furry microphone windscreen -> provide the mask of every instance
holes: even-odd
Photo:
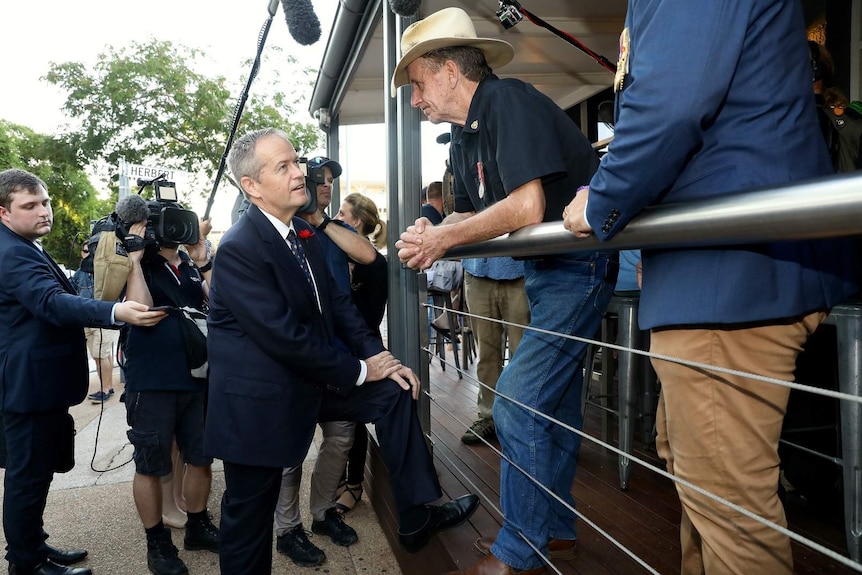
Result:
[[[420,5],[420,0],[389,0],[391,10],[396,14],[402,16],[410,16],[415,14],[418,12]]]
[[[321,35],[321,31],[320,22],[315,12],[310,0],[281,0],[289,32],[294,39],[301,45],[311,45],[318,41]]]
[[[119,219],[128,226],[130,226],[135,223],[146,221],[149,215],[149,211],[147,201],[139,195],[133,194],[119,200],[115,207],[115,211]]]

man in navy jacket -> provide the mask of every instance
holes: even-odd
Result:
[[[306,202],[306,183],[294,148],[284,131],[268,128],[244,135],[235,142],[228,159],[231,170],[253,205],[221,239],[213,272],[208,340],[210,388],[206,430],[207,453],[224,461],[226,488],[222,501],[220,552],[221,573],[232,575],[269,573],[271,569],[273,517],[284,467],[294,467],[304,460],[318,421],[374,422],[399,514],[401,543],[409,552],[422,548],[433,532],[460,524],[475,510],[479,499],[472,494],[440,506],[426,505],[442,496],[435,469],[416,415],[415,401],[419,383],[413,372],[385,350],[379,338],[369,329],[347,293],[335,288],[316,234],[321,232],[294,215]],[[335,345],[336,337],[348,344],[347,352]]]
[[[73,441],[68,408],[83,401],[88,391],[89,373],[83,326],[107,328],[119,321],[153,326],[165,316],[165,312],[147,311],[147,306],[131,301],[120,303],[100,301],[77,296],[74,287],[51,257],[42,248],[37,240],[51,231],[53,214],[46,184],[34,175],[19,169],[0,171],[0,269],[0,373],[0,407],[6,444],[3,520],[10,574],[61,575],[89,575],[91,569],[65,567],[85,559],[86,550],[64,551],[47,545],[42,518],[53,473],[61,464],[63,440]]]
[[[702,199],[820,176],[832,172],[816,119],[801,4],[793,0],[716,1],[693,4],[686,0],[631,0],[622,39],[617,88],[615,137],[588,191],[580,192],[566,209],[565,227],[583,237],[594,233],[601,241],[612,237],[646,206]],[[792,381],[797,353],[831,307],[857,291],[855,259],[848,241],[793,241],[715,248],[644,250],[639,319],[641,329],[651,329],[651,352]],[[663,385],[657,420],[657,447],[671,473],[780,525],[787,525],[777,494],[779,461],[777,449],[789,388],[661,361],[652,362]],[[792,559],[788,537],[682,485],[676,484],[683,509],[681,531],[683,573],[792,573]]]

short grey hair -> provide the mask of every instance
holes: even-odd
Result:
[[[235,141],[229,153],[228,160],[229,167],[236,181],[240,183],[242,178],[247,176],[259,182],[259,176],[262,169],[262,162],[255,152],[256,146],[259,141],[270,136],[277,136],[290,143],[289,135],[283,130],[276,128],[266,128],[254,131],[245,134]]]

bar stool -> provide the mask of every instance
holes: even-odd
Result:
[[[594,399],[608,396],[613,376],[612,354],[609,349],[604,349],[601,358],[601,395],[592,397],[589,393],[593,366],[597,350],[588,348],[585,364],[587,370],[583,405],[597,405],[604,410],[617,416],[619,449],[627,454],[632,452],[634,432],[637,418],[641,420],[641,438],[652,437],[657,403],[656,386],[656,377],[647,358],[627,351],[619,351],[617,355],[617,410],[597,403]],[[639,294],[631,295],[614,295],[611,299],[603,320],[601,337],[603,341],[611,341],[613,335],[612,323],[616,323],[617,343],[628,349],[644,350],[648,347],[649,333],[639,329],[637,323]],[[631,471],[630,458],[620,454],[619,464],[620,489],[627,490]],[[607,437],[607,425],[603,417],[602,436]]]
[[[435,328],[435,346],[437,354],[440,359],[441,369],[445,372],[445,341],[447,338],[453,343],[453,354],[459,380],[462,378],[461,368],[461,364],[458,351],[458,319],[453,311],[453,305],[450,293],[447,292],[429,289],[428,292],[432,299],[436,314],[438,308],[444,307],[448,323],[448,334],[444,335],[439,329]]]

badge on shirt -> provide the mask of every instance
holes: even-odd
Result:
[[[478,194],[479,199],[483,199],[485,191],[485,187],[484,168],[483,162],[480,161],[476,164],[478,176],[479,181]]]
[[[620,35],[619,46],[619,57],[614,82],[614,89],[615,93],[621,92],[624,86],[625,78],[629,71],[630,36],[628,28],[625,28]]]

